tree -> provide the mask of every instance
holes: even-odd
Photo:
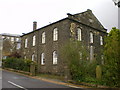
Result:
[[[11,42],[9,39],[5,38],[3,40],[3,57],[6,56],[8,56],[12,54],[13,53],[15,53],[16,48],[16,44]]]
[[[112,86],[116,86],[120,87],[120,30],[115,28],[111,28],[113,29],[111,30],[106,38],[105,43],[106,41],[104,53],[105,57],[105,65],[106,71],[105,76],[106,82],[107,84]]]
[[[88,56],[89,58],[89,52],[84,44],[78,41],[73,41],[72,39],[69,43],[65,44],[66,45],[62,47],[61,51],[63,62],[63,63],[67,65],[69,69],[69,73],[70,73],[72,79],[78,81],[85,81],[86,79],[86,77],[95,77],[95,68],[96,66],[94,62],[91,62],[90,64],[89,60]]]
[[[7,56],[9,57],[20,58],[21,58],[21,55],[17,52],[13,52],[9,55]]]
[[[13,48],[11,43],[8,39],[4,39],[3,42],[3,56],[7,56],[11,54]]]

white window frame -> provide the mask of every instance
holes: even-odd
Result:
[[[46,43],[45,42],[45,32],[43,32],[42,35],[42,44]]]
[[[21,48],[21,44],[19,42],[18,44],[17,42],[16,49],[20,49]]]
[[[2,36],[3,40],[5,37],[6,36]]]
[[[56,28],[54,28],[53,33],[53,41],[57,41],[58,39],[58,29]]]
[[[16,42],[19,41],[19,38],[16,38]]]
[[[26,37],[25,42],[25,48],[29,47],[28,46],[28,39]]]
[[[11,37],[11,42],[14,42],[14,37]]]
[[[24,56],[24,59],[26,59],[26,56]]]
[[[58,58],[57,51],[53,51],[53,64],[57,64]]]
[[[45,65],[45,54],[43,52],[41,55],[41,65]]]
[[[9,39],[11,38],[7,36],[6,38]]]
[[[36,60],[35,59],[35,54],[32,54],[32,61]]]
[[[94,37],[92,32],[90,32],[90,43],[93,43],[94,42],[93,38],[94,40],[93,36]]]
[[[94,47],[92,46],[90,46],[90,60],[91,62],[94,58]]]
[[[82,40],[81,33],[81,29],[79,28],[77,28],[77,37],[78,41],[81,41]]]
[[[104,37],[100,36],[100,45],[103,45],[103,38]]]
[[[36,42],[36,36],[34,34],[33,39],[33,46],[35,46]]]

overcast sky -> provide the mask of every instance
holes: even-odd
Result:
[[[37,21],[38,24],[37,27],[38,28],[42,27],[49,24],[50,23],[57,21],[66,17],[68,16],[65,14],[69,13],[74,14],[86,11],[87,9],[91,9],[94,14],[103,25],[108,31],[113,27],[118,27],[118,9],[114,4],[112,0],[0,0],[0,33],[5,33],[18,34],[27,33],[33,30],[33,21]]]

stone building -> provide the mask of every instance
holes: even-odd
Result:
[[[3,49],[2,54],[3,54],[3,58],[5,58],[11,54],[13,52],[19,52],[20,53],[21,44],[21,40],[20,35],[12,34],[7,33],[3,33],[1,34],[3,41],[3,46],[2,44]]]
[[[60,54],[60,47],[62,46],[72,38],[81,42],[84,42],[87,47],[88,47],[90,55],[90,60],[92,60],[96,58],[96,56],[100,56],[100,54],[102,58],[101,49],[103,48],[104,42],[104,36],[108,35],[107,34],[107,31],[98,20],[94,15],[91,10],[88,9],[87,11],[80,13],[72,15],[73,14],[67,13],[68,17],[67,17],[56,22],[50,24],[41,28],[37,29],[37,22],[33,22],[33,31],[28,33],[21,36],[22,41],[21,44],[21,53],[23,58],[27,59],[31,59],[32,61],[36,61],[39,65],[39,72],[57,74],[63,74],[64,72],[64,67],[62,63],[62,58]],[[102,62],[101,60],[100,63]]]

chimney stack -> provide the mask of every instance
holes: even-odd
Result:
[[[33,31],[37,29],[37,22],[35,20],[33,23]]]
[[[67,13],[68,17],[69,18],[73,18],[75,16],[69,13]]]

